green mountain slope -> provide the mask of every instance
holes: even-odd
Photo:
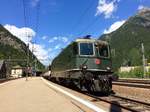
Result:
[[[1,25],[0,26],[0,60],[5,59],[11,59],[15,60],[13,59],[17,60],[15,59],[19,60],[17,59],[22,60],[26,60],[27,58],[27,49],[28,49],[25,43],[21,41],[21,40],[14,36],[7,30]],[[44,68],[43,64],[31,53],[31,51],[29,52],[30,62],[30,66],[34,65],[34,60],[35,60],[37,65],[37,69],[41,70],[42,69]],[[26,62],[16,61],[10,63],[13,65],[19,65],[23,67],[24,67],[26,66]]]
[[[139,12],[134,16],[129,18],[120,28],[110,34],[102,35],[99,39],[105,40],[110,42],[111,48],[113,52],[112,54],[113,60],[113,67],[116,69],[124,65],[129,65],[134,66],[143,64],[142,63],[142,56],[141,47],[141,43],[143,43],[145,48],[145,54],[146,58],[150,63],[150,9],[144,9]]]

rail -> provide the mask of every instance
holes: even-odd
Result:
[[[119,96],[115,95],[111,95],[107,97],[101,97],[93,95],[86,93],[86,95],[87,95],[94,98],[96,102],[97,101],[102,101],[108,103],[112,105],[114,105],[123,109],[134,112],[139,112],[150,111],[150,104],[148,103],[135,100]]]
[[[150,79],[142,79],[144,80],[140,79],[120,79],[116,81],[113,81],[112,84],[114,85],[125,86],[132,87],[141,88],[150,89]]]

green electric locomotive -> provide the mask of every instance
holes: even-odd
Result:
[[[60,83],[69,84],[73,83],[74,84],[81,89],[86,89],[87,91],[94,92],[110,92],[112,88],[112,73],[113,75],[112,68],[112,63],[111,59],[110,48],[108,43],[104,41],[92,39],[77,39],[77,40],[68,45],[65,49],[63,49],[59,55],[54,59],[51,65],[51,79],[54,80],[58,81]]]

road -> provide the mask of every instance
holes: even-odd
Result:
[[[48,87],[41,79],[42,78],[29,78],[27,82],[23,77],[22,79],[21,79],[10,81],[7,83],[3,85],[0,85],[0,112],[81,112],[80,108],[73,104],[70,100],[54,90]]]

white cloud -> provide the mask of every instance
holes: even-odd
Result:
[[[11,25],[7,24],[3,26],[15,36],[17,37],[27,44],[28,42],[32,40],[32,39],[36,34],[31,28],[25,27],[19,28],[13,25]]]
[[[112,16],[113,12],[115,12],[117,8],[117,4],[116,3],[121,1],[119,0],[113,0],[110,2],[109,2],[106,0],[99,0],[96,13],[95,16],[97,16],[103,14],[104,14],[105,18],[110,18]]]
[[[61,50],[57,50],[53,49],[50,54],[48,62],[51,63],[54,58],[61,52]]]
[[[40,60],[40,63],[41,61],[44,65],[48,65],[50,63],[46,61],[50,60],[49,59],[49,50],[46,50],[45,46],[44,45],[36,44],[29,43],[29,47],[32,52],[32,48],[33,50],[34,55]]]
[[[32,7],[36,7],[38,4],[40,0],[31,0],[31,5]]]
[[[54,40],[58,40],[60,38],[56,37],[53,37]]]
[[[51,43],[54,42],[54,41],[55,40],[51,39],[47,42]]]
[[[43,36],[42,39],[45,40],[49,37],[46,36]]]
[[[138,8],[138,10],[140,10],[144,8],[143,4],[142,6],[141,4]]]
[[[60,36],[56,36],[52,38],[48,41],[50,43],[58,41],[61,42],[67,43],[69,41],[67,37]]]
[[[64,43],[68,42],[68,38],[64,37],[62,37],[62,39]]]
[[[58,40],[58,37],[54,37],[52,38],[47,42],[51,43]]]
[[[125,20],[121,20],[123,21],[118,21],[112,24],[109,28],[104,30],[104,34],[107,34],[112,32],[116,30],[125,23]]]
[[[51,52],[52,50],[52,48],[48,48],[48,52]]]
[[[150,8],[142,5],[139,5],[138,8],[138,10],[145,10],[143,9],[147,10],[145,9],[150,9]]]
[[[61,44],[59,44],[55,46],[54,49],[56,50],[61,49]]]
[[[30,44],[30,48],[31,50],[33,46],[34,48],[34,53],[37,57],[39,60],[44,60],[48,58],[48,52],[43,45],[38,44],[34,44],[30,43],[29,46]]]

